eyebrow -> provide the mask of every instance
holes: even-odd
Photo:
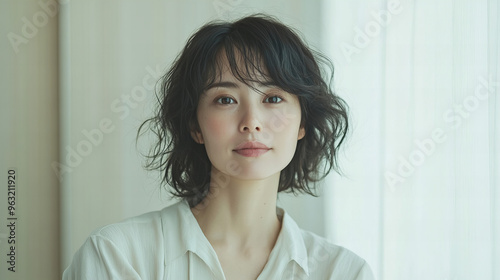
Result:
[[[227,81],[222,81],[224,82],[219,82],[213,83],[209,85],[205,88],[205,91],[207,91],[212,88],[220,87],[231,88],[239,88],[239,86],[235,83]]]
[[[213,83],[209,85],[205,88],[205,91],[207,91],[213,88],[221,87],[228,88],[239,88],[239,85],[233,82],[227,81],[221,81],[223,82],[219,82]],[[258,82],[258,85],[261,86],[266,87],[277,86],[275,82],[271,81],[265,81],[261,82]]]

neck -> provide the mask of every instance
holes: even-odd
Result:
[[[281,228],[281,224],[276,213],[276,204],[279,179],[279,173],[261,180],[238,180],[223,174],[213,168],[212,171],[210,193],[201,203],[191,209],[203,232],[213,246],[230,250],[246,250],[253,248],[272,250],[276,240]]]

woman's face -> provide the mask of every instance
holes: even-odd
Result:
[[[257,89],[264,93],[263,94],[236,79],[231,72],[226,59],[220,79],[201,95],[198,106],[197,115],[199,126],[201,131],[192,133],[194,139],[200,144],[204,144],[213,168],[229,176],[244,180],[254,180],[263,179],[278,173],[286,167],[293,157],[298,140],[304,138],[305,130],[300,127],[301,115],[300,105],[297,96],[286,92],[267,82],[251,84]],[[248,142],[261,143],[267,147],[244,146]]]

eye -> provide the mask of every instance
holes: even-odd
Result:
[[[215,101],[219,104],[223,104],[223,105],[235,103],[234,99],[233,99],[230,97],[223,97],[219,98]]]
[[[283,99],[283,98],[279,96],[275,95],[273,96],[268,97],[264,100],[268,100],[267,103],[279,103],[284,100]]]

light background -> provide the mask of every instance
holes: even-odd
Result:
[[[153,84],[167,68],[193,32],[208,20],[237,18],[256,12],[270,13],[298,30],[309,44],[330,56],[335,64],[335,89],[351,106],[352,130],[340,158],[345,177],[333,174],[324,181],[320,198],[281,195],[278,204],[286,209],[303,229],[310,230],[354,251],[369,262],[378,279],[500,279],[500,193],[499,108],[499,4],[494,0],[470,1],[397,1],[285,0],[251,1],[229,0],[154,1],[82,0],[60,1],[56,11],[54,1],[1,0],[0,8],[1,170],[3,177],[0,205],[0,247],[2,260],[6,259],[8,233],[5,227],[7,211],[6,172],[13,166],[18,172],[17,213],[17,271],[14,278],[8,271],[4,260],[0,266],[0,279],[56,279],[89,234],[94,228],[172,204],[165,193],[158,190],[157,174],[143,171],[140,151],[147,149],[147,141],[139,142],[139,152],[135,146],[135,134],[139,124],[150,115],[154,105]]]

